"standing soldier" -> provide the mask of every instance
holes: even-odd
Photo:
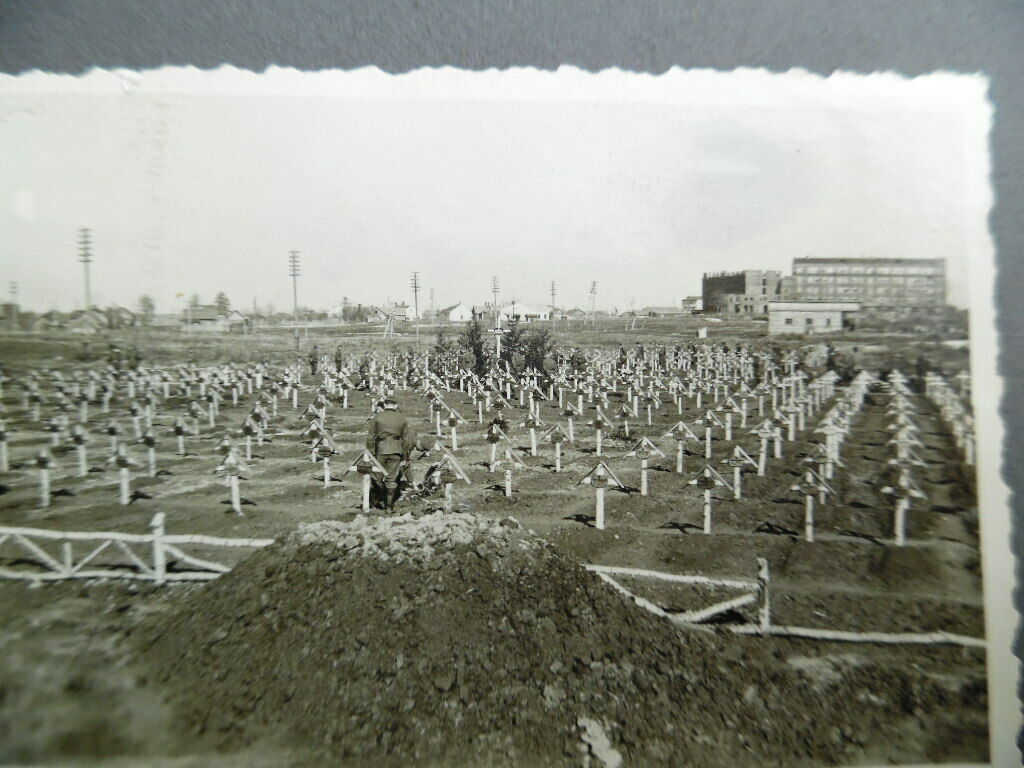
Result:
[[[409,460],[414,443],[408,420],[398,412],[398,403],[393,397],[389,396],[384,399],[384,409],[373,415],[368,422],[367,449],[376,457],[387,473],[384,483],[384,493],[383,506],[391,511],[400,493],[399,479],[405,466]]]
[[[308,356],[308,360],[310,367],[310,372],[312,376],[316,375],[318,369],[319,359],[319,354],[318,345],[314,344]]]
[[[340,371],[342,368],[344,358],[343,355],[342,346],[339,344],[336,349],[334,356],[334,359],[336,371]]]

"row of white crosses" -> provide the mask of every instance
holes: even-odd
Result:
[[[970,374],[964,371],[955,377],[959,385],[959,392],[954,389],[944,377],[932,371],[925,376],[925,394],[938,408],[944,422],[953,434],[956,444],[964,458],[964,463],[971,467],[975,464],[976,442],[973,417],[969,406]]]
[[[237,403],[239,392],[261,388],[266,366],[258,365],[243,371],[223,366],[198,371],[181,366],[171,370],[141,370],[117,374],[113,369],[76,371],[67,376],[58,371],[48,373],[30,372],[24,378],[22,404],[33,420],[41,420],[41,404],[45,401],[39,385],[48,375],[53,386],[52,401],[61,412],[47,423],[51,436],[51,446],[58,446],[67,434],[77,455],[78,475],[83,476],[88,473],[87,443],[90,439],[84,426],[88,418],[88,405],[99,397],[102,401],[102,413],[110,413],[110,403],[119,388],[131,400],[127,405],[127,415],[131,421],[136,443],[145,446],[149,475],[156,476],[156,438],[153,432],[153,419],[157,403],[171,396],[172,383],[183,397],[190,397],[195,386],[209,406],[204,410],[194,399],[190,404],[190,416],[197,420],[200,415],[208,415],[212,424],[217,411],[220,388],[227,387],[233,402]],[[120,426],[112,419],[103,428],[109,437],[111,454],[107,463],[117,466],[119,477],[119,500],[126,505],[134,497],[130,492],[130,470],[141,466],[127,452]],[[44,506],[49,506],[49,471],[57,466],[47,452],[37,455],[35,463],[40,472],[41,501]],[[178,417],[173,428],[178,444],[178,454],[185,455],[184,436],[198,433],[198,428]],[[68,427],[66,413],[72,403],[77,407],[79,423]],[[262,437],[262,427],[251,422],[243,426],[243,433]],[[0,452],[7,458],[6,430],[0,438]],[[0,462],[0,471],[9,471],[9,460]]]
[[[918,427],[914,418],[915,412],[905,377],[898,371],[892,371],[888,378],[891,395],[887,412],[891,420],[887,428],[894,434],[889,442],[894,448],[895,457],[888,461],[898,471],[895,483],[882,488],[881,492],[893,497],[895,501],[894,518],[894,541],[897,546],[904,546],[906,542],[906,521],[913,499],[924,499],[926,495],[917,484],[913,475],[913,468],[925,465],[915,450],[924,447],[917,436]]]
[[[182,366],[182,374],[177,379],[183,396],[191,397],[195,386],[199,397],[209,403],[205,411],[194,400],[191,405],[191,416],[197,420],[201,413],[209,417],[211,425],[215,424],[222,387],[229,387],[233,403],[237,403],[238,393],[242,387],[235,372],[228,370],[205,372],[187,371]],[[491,382],[490,391],[499,391],[503,386],[506,398],[510,396],[512,384],[518,384],[520,399],[529,398],[530,412],[535,412],[535,405],[545,396],[536,383],[539,373],[530,372],[516,383],[506,371]],[[301,381],[301,367],[296,366],[286,371],[279,388],[292,397],[293,406],[297,407],[298,386]],[[586,391],[591,402],[607,403],[607,389],[615,389],[617,382],[603,379],[596,390],[592,379]],[[543,434],[556,448],[556,471],[560,470],[560,450],[566,436],[560,428],[553,427]],[[259,424],[248,419],[241,429],[246,440],[246,458],[251,457],[251,438],[256,435],[259,440],[262,432]],[[197,431],[197,427],[188,428],[183,420],[179,419],[174,426],[180,453],[185,454],[184,436]],[[314,439],[314,450],[326,459],[334,448],[324,443],[331,437],[324,431]],[[660,405],[660,398],[649,380],[644,401],[648,406],[648,421],[651,420],[652,409]],[[129,395],[134,396],[136,385],[146,386],[146,376],[129,375],[124,383]],[[258,370],[254,374],[246,376],[245,385],[251,393],[254,379],[259,389],[262,377],[267,372]],[[537,429],[544,426],[538,415],[532,420],[531,453],[536,454],[535,439]],[[163,374],[158,380],[166,398],[173,378]],[[450,425],[454,429],[461,419],[454,411],[448,410]],[[117,427],[109,427],[108,431],[115,449],[118,444]],[[111,393],[117,385],[108,382],[102,385],[103,392]],[[605,418],[598,408],[597,426],[601,427]],[[438,381],[436,376],[424,370],[424,379]],[[638,393],[645,383],[642,376],[635,384]],[[137,426],[140,414],[137,410],[131,413]],[[323,403],[317,403],[320,417],[323,422]],[[572,440],[573,423],[570,419],[568,439]],[[277,398],[275,392],[271,408],[276,412]],[[631,392],[635,409],[639,395]],[[325,484],[330,482],[329,466],[325,474]],[[347,396],[348,387],[342,381],[342,391]],[[457,448],[457,442],[453,433],[453,448]],[[152,416],[147,403],[146,416]],[[716,382],[714,389],[717,396],[719,386]],[[581,393],[577,405],[583,405]],[[104,401],[105,406],[110,405],[108,396]],[[382,378],[388,375],[382,371]],[[632,408],[629,415],[635,415]]]
[[[487,430],[487,440],[491,446],[489,468],[492,472],[505,465],[505,495],[511,494],[511,469],[524,466],[509,444],[502,412],[513,397],[513,386],[518,390],[519,402],[527,407],[528,417],[518,425],[530,431],[531,444],[530,453],[536,456],[538,431],[546,426],[539,414],[539,401],[553,397],[555,384],[559,384],[558,395],[563,414],[567,419],[567,433],[555,424],[540,436],[555,447],[555,472],[561,471],[561,450],[563,442],[574,440],[574,420],[582,414],[584,392],[589,403],[597,403],[595,418],[588,424],[595,429],[600,456],[602,432],[611,422],[601,409],[608,406],[608,391],[614,391],[621,382],[634,407],[625,406],[619,413],[624,433],[628,435],[628,418],[635,417],[644,383],[642,375],[638,381],[629,383],[605,376],[577,379],[571,389],[578,395],[575,406],[565,398],[567,380],[564,369],[549,382],[547,396],[538,385],[539,371],[531,370],[516,378],[507,370],[496,370],[481,379],[465,369],[443,372],[444,379],[428,370],[424,360],[421,368],[419,362],[401,376],[405,384],[423,387],[429,411],[433,416],[437,436],[442,437],[441,420],[449,427],[452,452],[458,449],[458,426],[466,422],[459,413],[446,404],[437,389],[451,390],[452,380],[458,378],[458,388],[470,395],[478,410],[478,421],[482,423],[484,410],[497,410],[498,417]],[[648,423],[653,423],[653,409],[662,404],[657,388],[665,388],[664,383],[651,379],[642,398],[648,409]],[[730,422],[733,413],[741,413],[743,427],[746,420],[746,396],[739,405],[732,401],[726,405],[730,410],[725,426]],[[397,384],[393,376],[389,381],[389,368],[395,367],[395,358],[380,366],[381,383]],[[729,391],[725,382],[716,381],[710,386],[705,385],[705,390],[716,397]],[[639,455],[653,453],[649,447],[639,444],[626,455],[639,457],[645,465],[647,460]],[[728,462],[754,463],[748,455],[735,452]],[[374,474],[372,462],[363,461],[365,479]],[[681,391],[684,385],[678,379],[669,385],[670,391]],[[646,467],[641,468],[641,493],[646,490]],[[753,396],[754,391],[748,391],[745,382],[741,382],[741,394]],[[770,390],[774,404],[781,390],[777,387]],[[678,411],[682,412],[682,394],[676,397]],[[759,399],[759,412],[763,412],[764,388]],[[610,366],[602,372],[610,373]]]
[[[862,371],[825,414],[814,431],[824,436],[824,442],[819,444],[813,453],[804,459],[806,466],[801,480],[789,488],[804,497],[805,510],[804,519],[804,539],[809,542],[815,541],[815,506],[827,504],[828,496],[834,492],[828,481],[834,477],[836,467],[842,467],[841,446],[852,429],[852,421],[862,408],[866,391],[874,380],[872,374]],[[825,383],[827,387],[834,387],[834,377],[826,373],[828,379]]]
[[[614,378],[589,376],[578,380],[571,390],[577,392],[577,404],[573,404],[565,397],[568,380],[563,370],[551,381],[550,388],[558,384],[558,394],[562,415],[566,417],[567,433],[555,425],[543,434],[556,446],[555,471],[560,471],[560,451],[562,443],[575,437],[575,420],[581,413],[585,391],[588,402],[596,402],[595,417],[587,424],[595,430],[596,455],[603,455],[603,432],[613,423],[601,408],[607,404],[607,390],[615,391],[619,382]],[[483,410],[490,405],[491,393],[504,388],[505,394],[511,396],[511,381],[500,371],[482,381],[464,369],[459,376],[459,388],[471,392],[478,407],[478,420],[482,421]],[[741,414],[741,427],[746,425],[747,397],[756,394],[743,382],[740,389],[741,405],[728,393],[727,384],[717,382],[706,388],[709,395],[725,396],[726,402],[718,409],[727,412],[724,421],[713,412],[704,419],[725,430],[727,439],[732,439],[732,414]],[[790,388],[761,388],[760,393],[759,412],[763,412],[765,391],[770,391],[776,404],[805,395],[801,376],[791,375],[784,386]],[[805,415],[830,395],[834,377],[811,383],[807,388],[811,394],[803,401],[809,407],[805,413],[803,405],[793,409],[798,414],[801,429]],[[624,435],[628,435],[630,418],[635,416],[635,408],[643,385],[641,381],[635,388],[631,382],[625,392],[628,404],[632,398],[633,408],[625,403],[616,414]],[[739,474],[744,466],[754,466],[764,475],[765,455],[757,463],[738,445],[725,463],[732,466],[734,475]],[[508,456],[507,437],[499,426],[492,426],[488,431],[488,440],[491,444],[489,467],[493,470],[498,462],[499,443],[504,446],[503,458]],[[685,472],[685,440],[696,437],[685,423],[681,422],[670,435],[679,439],[677,471]],[[536,455],[536,430],[544,425],[540,418],[533,416],[534,408],[531,402],[528,418],[519,424],[531,430],[531,454]],[[661,399],[649,383],[644,402],[648,404],[648,418]],[[520,402],[524,385],[536,386],[530,377],[520,379]],[[776,437],[776,454],[781,456],[778,429],[774,427],[770,437]],[[674,392],[683,389],[682,383],[677,379],[667,387]],[[646,467],[641,468],[641,492],[646,491]],[[741,494],[741,483],[734,482],[730,487],[736,496]],[[434,402],[436,418],[448,407]],[[797,416],[791,419],[791,438],[795,430]],[[641,445],[638,452],[652,454],[650,448]],[[677,400],[680,413],[682,408],[680,395]],[[631,450],[626,456],[639,456]]]

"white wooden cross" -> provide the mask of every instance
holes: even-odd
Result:
[[[706,464],[703,469],[689,484],[697,486],[703,493],[703,530],[704,534],[710,534],[712,530],[712,492],[715,487],[724,487],[732,491],[731,485],[710,465]]]
[[[738,445],[734,447],[733,456],[723,462],[725,464],[731,467],[733,471],[733,487],[734,499],[739,500],[742,498],[742,471],[743,467],[748,465],[757,468],[760,466]]]
[[[537,429],[544,428],[545,424],[541,419],[530,412],[524,420],[520,422],[520,426],[524,427],[528,430],[530,438],[530,456],[537,456]]]
[[[457,427],[462,424],[466,423],[465,419],[453,408],[449,408],[446,422],[450,430],[450,436],[451,450],[454,452],[458,450],[457,433]]]
[[[442,458],[438,465],[438,472],[440,481],[443,485],[444,491],[444,510],[449,513],[452,508],[452,485],[458,480],[463,480],[467,485],[471,483],[468,475],[454,456],[445,450]]]
[[[621,488],[625,487],[608,465],[601,461],[581,479],[579,484],[589,485],[595,489],[595,527],[602,531],[605,527],[605,506],[604,502],[605,492],[608,487]]]
[[[607,417],[599,407],[594,417],[587,425],[595,429],[596,447],[595,455],[602,456],[602,438],[603,430],[608,426],[609,422]]]
[[[554,448],[554,471],[557,473],[561,471],[562,442],[572,442],[564,431],[558,425],[554,425],[544,433],[543,437],[553,444]]]
[[[805,540],[813,543],[815,524],[814,520],[815,496],[824,490],[829,493],[831,489],[813,469],[808,468],[802,482],[791,486],[791,490],[797,491],[805,497]]]
[[[244,464],[233,447],[224,456],[221,462],[214,471],[227,478],[230,491],[230,501],[232,510],[239,516],[244,516],[241,507],[241,501],[239,485],[240,475],[244,468]]]
[[[672,438],[677,442],[676,463],[676,474],[685,474],[685,459],[686,451],[685,444],[687,440],[691,440],[695,442],[699,440],[692,430],[681,420],[662,436],[665,438]]]
[[[118,446],[117,452],[106,463],[115,465],[118,469],[119,479],[119,500],[121,505],[126,507],[130,502],[130,470],[139,466],[137,462],[126,453],[124,444]]]
[[[355,471],[362,476],[362,502],[361,506],[363,513],[370,513],[370,492],[373,476],[377,477],[379,482],[384,483],[388,475],[387,471],[369,450],[364,450],[342,475],[342,478],[350,472]]]
[[[712,430],[715,425],[724,428],[725,425],[713,410],[708,409],[701,418],[697,419],[695,423],[703,425],[705,430],[704,436],[705,440],[705,459],[710,459],[712,456]]]
[[[624,456],[624,458],[638,458],[640,461],[640,472],[641,476],[640,489],[641,496],[648,496],[648,462],[651,454],[664,457],[666,455],[647,437],[642,437]]]
[[[882,493],[892,496],[895,500],[894,519],[894,542],[896,546],[904,546],[906,542],[906,520],[911,504],[911,499],[921,499],[926,498],[926,494],[917,487],[910,478],[906,477],[903,482],[890,486],[886,486],[881,489]]]

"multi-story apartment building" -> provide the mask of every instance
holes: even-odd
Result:
[[[705,314],[726,314],[767,315],[767,302],[781,298],[781,273],[777,271],[753,270],[744,270],[735,272],[706,273],[703,277],[702,284],[703,310]]]
[[[825,258],[803,257],[794,259],[793,275],[783,280],[783,298],[804,301],[851,301],[860,303],[864,312],[887,312],[896,314],[914,311],[942,310],[946,303],[945,263],[942,259],[879,258]]]

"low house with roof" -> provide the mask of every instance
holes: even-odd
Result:
[[[800,300],[768,302],[768,335],[794,334],[803,335],[823,333],[840,333],[851,328],[856,315],[862,309],[859,302]]]
[[[645,307],[637,314],[651,318],[662,317],[673,317],[680,316],[687,314],[681,306],[668,305],[666,306],[651,306]]]
[[[447,322],[470,322],[473,318],[473,308],[461,302],[439,310],[439,320]]]
[[[29,327],[32,332],[40,332],[58,330],[62,328],[66,318],[63,314],[53,310],[38,316],[31,322]]]
[[[248,318],[242,313],[235,309],[225,311],[216,305],[201,305],[201,306],[185,308],[180,317],[182,331],[191,332],[245,332],[249,326]]]
[[[369,311],[367,320],[372,323],[385,323],[390,316],[397,322],[406,320],[412,315],[407,304],[386,304],[384,305],[375,306]]]
[[[87,334],[101,332],[110,328],[110,322],[106,313],[96,308],[85,310],[79,310],[72,313],[61,322],[58,327],[70,332]]]

